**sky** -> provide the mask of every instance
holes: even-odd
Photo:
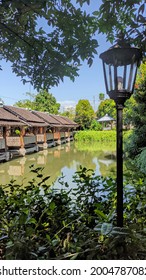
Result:
[[[69,78],[64,78],[64,82],[62,82],[57,86],[50,88],[49,92],[56,98],[57,102],[61,104],[61,111],[63,111],[66,106],[75,106],[80,99],[88,99],[96,112],[99,102],[99,93],[105,93],[105,87],[103,74],[102,63],[101,59],[99,57],[100,53],[106,50],[110,47],[110,43],[106,42],[105,36],[101,34],[96,38],[99,44],[98,50],[97,48],[98,53],[95,57],[93,64],[90,68],[85,61],[80,68],[79,74],[79,78],[78,76],[73,83]],[[18,101],[28,98],[28,96],[26,96],[26,92],[37,93],[29,83],[23,85],[20,77],[16,77],[15,73],[12,73],[11,66],[10,62],[0,61],[3,70],[0,73],[0,97],[6,105],[12,105]],[[88,12],[97,9],[97,0],[91,0],[92,4],[90,6],[86,6]]]

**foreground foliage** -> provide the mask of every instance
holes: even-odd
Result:
[[[76,6],[69,0],[54,1],[50,0],[34,0],[30,1],[26,0],[21,0],[17,1],[0,1],[0,23],[1,31],[0,35],[1,43],[1,59],[5,59],[11,62],[13,72],[22,79],[23,83],[31,82],[36,89],[44,88],[47,89],[52,86],[57,85],[66,76],[73,80],[78,74],[78,69],[81,64],[81,61],[86,60],[90,67],[96,53],[97,41],[93,37],[95,29],[92,17],[88,16],[86,12],[79,7],[81,6]]]
[[[1,259],[146,259],[146,249],[145,242],[146,236],[145,207],[146,203],[145,199],[146,189],[142,180],[137,181],[133,181],[133,188],[127,185],[124,190],[124,221],[125,227],[122,229],[116,227],[116,183],[114,179],[110,178],[103,178],[99,176],[95,176],[94,172],[81,167],[79,171],[75,173],[73,179],[76,185],[72,191],[64,181],[63,177],[58,180],[59,185],[58,189],[48,186],[47,181],[48,177],[43,178],[41,167],[34,170],[32,166],[32,172],[37,173],[37,179],[30,182],[27,187],[23,188],[13,181],[5,188],[0,188],[0,218],[1,222],[0,227],[0,249]]]
[[[107,0],[102,0],[102,3],[98,11],[93,14],[97,17],[98,27],[99,32],[106,34],[107,40],[111,41],[115,39],[115,34],[120,34],[121,31],[124,35],[125,33],[125,38],[129,40],[128,41],[142,49],[145,53],[146,48],[145,39],[145,1],[143,0],[134,0],[126,1],[116,0],[105,1]],[[108,25],[107,23],[108,20]]]
[[[112,42],[115,38],[115,34],[124,33],[127,40],[145,51],[145,0],[132,0],[128,1],[112,0],[108,1],[104,0],[98,2],[94,5],[91,0],[78,0],[74,1],[68,0],[58,0],[54,1],[50,0],[32,0],[6,1],[0,1],[0,25],[1,55],[0,60],[4,59],[11,62],[13,72],[22,79],[23,83],[31,82],[36,89],[44,88],[47,89],[52,86],[57,85],[64,77],[68,77],[73,80],[78,76],[78,71],[81,65],[82,61],[86,60],[90,67],[97,53],[98,41],[98,34],[101,33],[105,34],[108,41]],[[87,4],[91,6],[91,10],[94,11],[92,15],[87,13]]]

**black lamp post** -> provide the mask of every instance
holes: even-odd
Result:
[[[138,48],[132,47],[129,44],[125,43],[123,37],[117,42],[118,43],[100,55],[101,60],[102,59],[103,63],[103,67],[105,83],[107,93],[110,98],[114,100],[116,104],[117,116],[117,144],[116,148],[117,158],[117,226],[122,227],[123,225],[123,137],[122,133],[123,123],[123,116],[122,118],[124,104],[126,100],[130,97],[133,92],[136,78],[137,69],[140,63],[141,57],[141,52]]]

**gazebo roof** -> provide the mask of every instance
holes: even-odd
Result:
[[[102,117],[97,120],[99,122],[106,122],[113,121],[115,119],[111,117],[107,114],[106,115]]]

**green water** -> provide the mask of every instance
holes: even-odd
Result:
[[[72,175],[79,169],[80,165],[93,169],[97,175],[101,175],[106,176],[111,175],[115,175],[116,166],[115,157],[115,144],[110,145],[92,144],[79,144],[73,142],[69,143],[36,153],[22,157],[0,164],[0,184],[4,185],[9,183],[11,179],[14,179],[20,184],[26,185],[28,181],[34,178],[35,174],[30,172],[30,165],[34,164],[34,167],[43,167],[43,172],[44,176],[50,175],[50,179],[48,181],[49,185],[56,181],[60,177],[63,172],[65,179],[71,186],[72,182]]]

